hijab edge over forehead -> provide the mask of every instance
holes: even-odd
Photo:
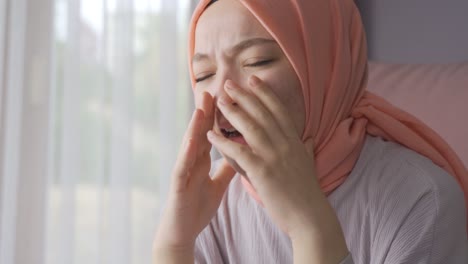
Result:
[[[330,83],[335,78],[330,74],[347,76],[354,75],[361,79],[365,79],[366,72],[338,72],[333,70],[332,59],[333,48],[332,41],[335,33],[332,27],[332,17],[328,14],[333,7],[328,0],[294,1],[280,1],[260,0],[252,1],[240,0],[239,2],[247,9],[276,41],[292,66],[301,84],[305,112],[304,129],[301,133],[301,139],[304,141],[309,139],[314,141],[315,151],[319,151],[324,148],[339,123],[350,115],[352,108],[362,96],[365,83],[364,81],[355,80],[346,96],[336,96],[336,94],[343,94],[343,89],[348,88],[342,83]],[[189,36],[189,61],[194,54],[196,27],[199,19],[211,1],[207,0],[202,0],[197,7],[192,18]],[[348,51],[346,59],[355,65],[366,65],[367,59],[365,49],[365,37],[362,30],[358,38],[364,39],[360,47],[362,56],[358,56],[356,61],[352,61]],[[350,9],[351,16],[348,12],[346,19],[355,19],[356,9]],[[193,69],[190,63],[190,70],[192,85],[195,86]],[[311,10],[309,17],[304,10]]]
[[[304,129],[301,133],[303,139],[306,126],[310,117],[308,109],[308,103],[306,100],[308,93],[308,80],[306,75],[304,79],[304,74],[301,74],[301,67],[297,65],[297,60],[293,59],[289,51],[285,46],[284,42],[278,37],[276,32],[269,27],[262,18],[258,14],[252,6],[252,5],[247,2],[243,1],[239,1],[255,18],[262,26],[273,38],[277,43],[293,68],[295,73],[301,84],[301,90],[304,100],[303,100],[305,111]],[[203,13],[207,9],[213,4],[221,0],[211,1],[213,0],[201,0],[199,4],[195,10],[191,20],[189,36],[189,57],[190,79],[191,77],[192,87],[196,86],[195,85],[195,79],[191,60],[194,54],[195,44],[195,37],[196,29],[199,20]],[[303,63],[302,67],[306,69],[307,64]]]

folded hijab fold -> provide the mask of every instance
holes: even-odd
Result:
[[[239,0],[257,19],[276,40],[291,63],[301,83],[306,113],[304,130],[302,136],[303,141],[312,139],[314,143],[316,174],[323,192],[329,194],[343,183],[353,168],[360,154],[366,134],[377,136],[403,145],[427,157],[454,177],[465,192],[465,206],[468,205],[468,171],[456,154],[444,140],[434,131],[415,117],[392,105],[382,98],[367,91],[367,54],[366,37],[359,12],[353,0]],[[190,25],[189,42],[189,61],[191,61],[194,51],[194,39],[197,22],[210,0],[201,0],[195,11]],[[246,180],[242,182],[253,197],[260,201],[254,190]],[[194,84],[193,71],[189,62],[192,82]]]

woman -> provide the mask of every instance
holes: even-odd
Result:
[[[293,263],[468,263],[466,205],[463,191],[467,191],[468,172],[454,153],[439,136],[412,116],[393,107],[380,98],[365,91],[367,78],[367,63],[365,37],[358,12],[352,0],[225,0],[217,1],[201,0],[192,19],[189,50],[190,66],[197,108],[193,115],[173,173],[169,199],[155,238],[154,257],[156,263]],[[209,154],[212,144],[225,158],[212,166]]]

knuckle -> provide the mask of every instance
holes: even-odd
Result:
[[[283,156],[278,153],[274,153],[269,157],[268,161],[272,164],[276,164],[278,165],[284,162],[284,158],[283,157],[285,156]]]
[[[249,122],[246,126],[247,133],[248,132],[253,134],[257,134],[261,132],[261,130],[259,126],[254,122]]]
[[[279,156],[289,156],[292,151],[292,147],[290,143],[289,142],[285,142],[281,144],[279,144],[277,153],[278,153]]]
[[[271,171],[270,167],[265,164],[260,164],[258,167],[258,177],[269,177],[267,176],[271,175]]]
[[[271,118],[270,119],[270,114],[263,109],[259,109],[258,112],[258,118],[261,120],[270,120]]]
[[[282,143],[278,144],[275,148],[275,151],[271,151],[269,155],[266,157],[269,163],[274,164],[281,164],[285,162],[285,158],[291,158],[294,154],[292,148],[292,147],[289,143],[285,142],[286,143]]]
[[[239,117],[242,117],[242,113],[241,109],[238,109],[240,108],[234,105],[230,105],[228,108],[228,110],[231,114],[231,115]]]
[[[237,152],[239,156],[243,156],[249,154],[250,154],[250,152],[245,146],[241,145],[237,147],[239,148],[238,149]]]

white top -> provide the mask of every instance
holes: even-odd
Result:
[[[387,142],[375,137],[367,136],[366,141],[356,165],[344,183],[327,197],[340,220],[350,254],[341,264],[363,263],[410,264],[422,263],[441,264],[468,264],[468,243],[466,225],[466,212],[463,193],[455,179],[431,161],[415,152],[393,142]],[[197,238],[195,250],[195,263],[226,264],[272,264],[277,263],[284,264],[293,263],[293,254],[290,240],[271,220],[264,209],[245,190],[241,182],[240,177],[236,176],[231,183],[222,201],[216,216]]]

